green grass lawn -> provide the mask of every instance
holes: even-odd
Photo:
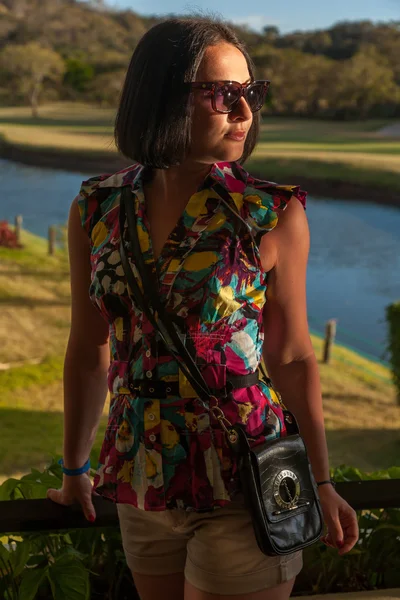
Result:
[[[345,122],[299,119],[275,118],[264,116],[259,145],[248,164],[249,170],[256,170],[260,176],[292,182],[299,177],[328,181],[348,182],[400,192],[400,138],[389,138],[378,133],[384,126],[391,123],[387,120],[374,120],[355,122]],[[0,109],[0,136],[13,145],[34,151],[79,152],[91,158],[113,156],[116,151],[113,139],[113,122],[116,110],[100,108],[74,103],[57,103],[41,107],[39,119],[33,119],[28,108],[24,107]]]
[[[29,472],[31,468],[43,468],[54,456],[63,454],[63,417],[62,394],[62,357],[48,357],[39,365],[29,365],[0,372],[0,419],[1,425],[0,448],[0,483],[14,474],[22,475]],[[96,467],[107,420],[108,402],[106,402],[97,437],[90,456],[92,465]],[[13,384],[10,388],[10,380]]]
[[[380,130],[393,122],[387,119],[372,119],[364,121],[337,121],[272,117],[264,116],[262,120],[262,127],[261,142],[281,142],[310,144],[314,143],[345,146],[351,144],[375,143],[378,145],[393,142],[393,138],[379,135]]]
[[[376,189],[384,197],[387,190],[393,193],[400,194],[400,173],[364,167],[360,168],[353,164],[341,162],[334,162],[296,158],[283,158],[279,159],[274,156],[266,156],[262,159],[254,155],[246,164],[246,168],[252,173],[262,178],[281,183],[294,184],[300,184],[304,176],[310,181],[318,180],[340,184],[346,182]],[[336,192],[332,185],[331,197],[335,198]],[[368,192],[365,190],[364,197],[368,200]]]
[[[20,475],[30,471],[31,467],[42,468],[54,454],[62,454],[63,419],[62,366],[69,330],[69,287],[65,253],[58,251],[54,257],[48,256],[46,241],[23,231],[22,241],[25,245],[24,250],[8,250],[0,247],[0,338],[2,342],[0,349],[0,482],[14,474]],[[325,417],[331,465],[336,466],[345,463],[369,472],[383,468],[399,465],[400,449],[400,411],[388,369],[347,349],[335,346],[331,365],[320,364]],[[96,465],[107,418],[108,406],[106,401],[103,416],[91,456],[92,464]],[[318,360],[322,357],[323,342],[319,337],[311,336]],[[38,359],[38,364],[17,364],[33,358]],[[9,363],[10,368],[1,370],[1,363]],[[40,287],[36,284],[40,277]]]

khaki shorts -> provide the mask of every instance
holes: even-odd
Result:
[[[258,548],[249,514],[242,499],[235,499],[230,504],[210,512],[195,513],[177,509],[158,512],[142,510],[128,504],[117,504],[123,544],[127,563],[133,574],[165,575],[184,571],[185,578],[195,587],[205,592],[224,595],[247,594],[270,588],[294,578],[302,569],[302,551],[282,557],[266,556]]]

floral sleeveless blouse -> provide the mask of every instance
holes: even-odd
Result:
[[[276,226],[279,213],[295,195],[305,207],[306,194],[296,186],[283,186],[253,178],[237,163],[216,163],[198,190],[190,199],[157,260],[153,256],[143,188],[146,169],[137,163],[113,175],[100,175],[83,182],[78,198],[82,223],[91,241],[91,275],[90,298],[109,324],[111,362],[108,375],[110,398],[109,419],[93,485],[98,493],[118,503],[128,503],[145,510],[158,511],[176,507],[194,511],[209,510],[227,504],[239,488],[237,468],[222,429],[196,399],[196,394],[145,315],[134,303],[129,294],[120,256],[119,200],[122,186],[129,186],[134,194],[139,242],[146,263],[158,277],[159,293],[168,310],[184,327],[183,336],[190,336],[195,349],[195,360],[210,387],[223,388],[229,375],[244,375],[256,372],[260,363],[264,338],[263,311],[266,300],[267,273],[262,270],[258,246],[261,236]],[[260,380],[258,384],[234,390],[225,398],[222,408],[230,423],[241,423],[255,445],[285,434],[282,407],[273,389]],[[167,383],[165,398],[143,398],[133,384],[134,380],[163,381]],[[135,274],[134,257],[130,254],[129,259]]]

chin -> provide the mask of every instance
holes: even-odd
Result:
[[[217,157],[215,162],[233,162],[237,161],[242,157],[244,150],[244,146],[241,144],[239,148],[233,149],[225,149],[217,153],[216,152]]]
[[[192,159],[198,160],[200,162],[208,164],[212,164],[222,162],[234,162],[239,160],[243,156],[244,150],[244,143],[240,143],[234,142],[233,144],[229,143],[221,144],[208,149],[203,148],[203,151],[192,155]]]

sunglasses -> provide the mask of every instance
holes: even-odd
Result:
[[[259,111],[265,102],[265,98],[269,88],[270,81],[266,80],[256,80],[248,84],[244,84],[234,81],[198,82],[193,82],[189,85],[194,89],[209,90],[211,99],[212,107],[215,112],[222,113],[231,113],[236,107],[243,95],[248,104],[250,109],[253,113]]]

